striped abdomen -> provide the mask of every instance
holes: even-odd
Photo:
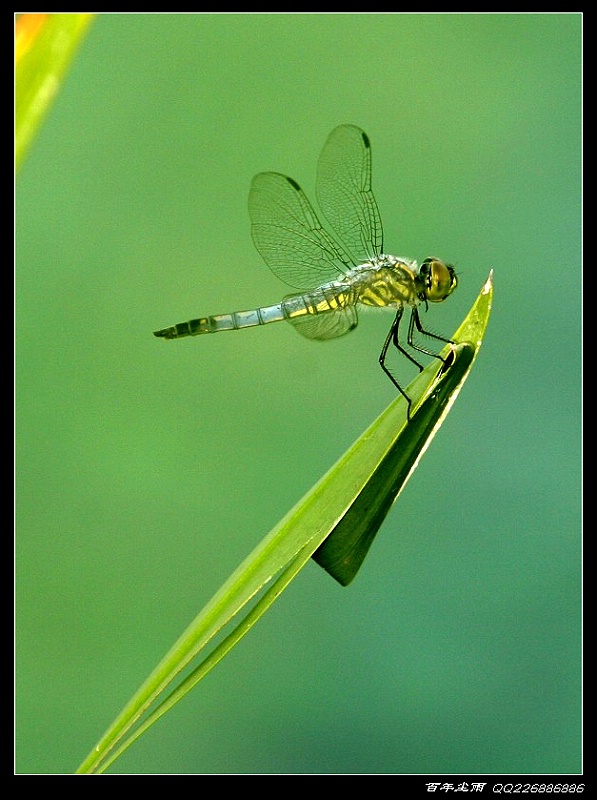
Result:
[[[290,296],[277,304],[254,309],[198,318],[154,332],[156,336],[171,339],[230,330],[236,330],[285,320],[292,322],[312,316],[338,310],[354,303],[354,293],[346,285],[339,283],[331,283],[308,293]]]

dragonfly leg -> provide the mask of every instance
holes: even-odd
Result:
[[[407,413],[407,419],[410,420],[411,399],[393,375],[385,363],[387,354],[390,344],[392,344],[422,371],[423,367],[401,346],[398,337],[399,327],[403,312],[401,307],[397,312],[384,342],[379,358],[379,363],[382,369],[394,385],[406,400],[408,404]]]
[[[399,331],[399,324],[403,311],[401,310],[394,321],[391,331],[392,335],[392,341],[395,347],[415,365],[421,373],[425,367],[418,361],[401,345],[398,337]],[[411,320],[409,324],[409,330],[407,338],[408,343],[412,346],[412,341],[411,343],[412,335],[411,331],[413,323],[411,315]],[[418,349],[415,346],[414,349]]]
[[[452,340],[446,338],[431,332],[424,329],[419,316],[418,310],[415,306],[411,311],[411,316],[408,331],[407,342],[413,349],[440,360],[445,363],[445,360],[442,356],[415,343],[413,338],[414,328],[421,334],[448,344],[453,344]]]
[[[424,368],[401,344],[399,338],[399,328],[403,313],[402,307],[397,312],[384,342],[379,358],[380,366],[400,393],[404,396],[408,404],[407,417],[410,421],[410,412],[412,403],[411,399],[393,375],[385,363],[389,347],[392,343],[396,349],[414,364],[422,372]],[[449,361],[438,354],[415,343],[413,336],[415,327],[419,333],[446,343],[453,343],[452,341],[424,329],[420,320],[417,307],[411,309],[407,338],[408,345],[417,351],[438,359],[448,366]]]

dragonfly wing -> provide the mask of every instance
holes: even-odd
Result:
[[[355,329],[358,323],[358,316],[355,306],[349,306],[332,311],[316,315],[291,318],[289,321],[301,335],[311,339],[326,340],[337,338]]]
[[[317,178],[317,196],[319,205],[326,220],[354,258],[361,262],[383,252],[383,230],[380,213],[371,186],[371,148],[369,139],[366,133],[354,125],[341,125],[333,130],[326,141],[319,159]]]
[[[256,175],[252,182],[249,195],[249,208],[252,238],[257,249],[273,272],[286,283],[299,289],[310,289],[344,275],[354,265],[349,254],[324,229],[304,192],[295,181],[279,173],[266,172]]]

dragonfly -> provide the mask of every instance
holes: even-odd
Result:
[[[274,275],[299,292],[288,295],[276,304],[230,313],[201,317],[156,331],[154,335],[168,340],[287,321],[304,337],[315,340],[331,340],[345,335],[357,327],[360,307],[382,308],[394,311],[394,317],[379,355],[381,368],[408,403],[407,413],[410,417],[411,400],[386,363],[391,344],[421,371],[423,367],[412,351],[439,358],[438,354],[415,341],[415,332],[446,343],[451,341],[423,328],[418,308],[445,301],[457,287],[457,275],[453,266],[436,257],[428,257],[418,266],[417,261],[384,253],[382,220],[372,188],[372,160],[370,139],[363,130],[353,124],[342,124],[331,132],[321,152],[318,163],[316,189],[318,203],[328,227],[324,226],[300,185],[292,178],[276,172],[261,172],[252,179],[248,203],[253,243]],[[411,351],[400,341],[399,328],[405,309],[410,310],[406,341]]]

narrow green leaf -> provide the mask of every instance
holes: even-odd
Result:
[[[79,768],[78,773],[101,772],[154,722],[196,685],[249,630],[317,550],[317,560],[343,585],[354,577],[382,521],[446,416],[470,370],[482,341],[491,308],[493,288],[491,274],[471,310],[452,338],[457,345],[444,348],[445,363],[433,363],[406,389],[412,400],[412,419],[407,422],[407,404],[403,397],[398,396],[371,426],[330,470],[262,541],[212,598],[137,692]],[[216,634],[221,631],[274,576],[279,576],[224,639],[163,699],[158,699]],[[331,544],[321,547],[328,536]]]
[[[395,420],[397,432],[386,453],[375,466],[358,496],[329,536],[313,555],[313,559],[343,586],[348,585],[356,575],[382,523],[447,414],[471,368],[481,343],[491,308],[492,294],[492,274],[463,324],[454,335],[452,340],[461,347],[444,350],[446,365],[439,368],[436,385],[419,405],[408,425],[400,425],[401,419],[392,413],[393,406],[387,412]]]
[[[16,72],[15,147],[16,166],[20,166],[24,155],[46,114],[63,81],[66,70],[78,45],[94,15],[87,13],[64,13],[60,14],[20,14],[16,21],[16,40],[15,44]]]

